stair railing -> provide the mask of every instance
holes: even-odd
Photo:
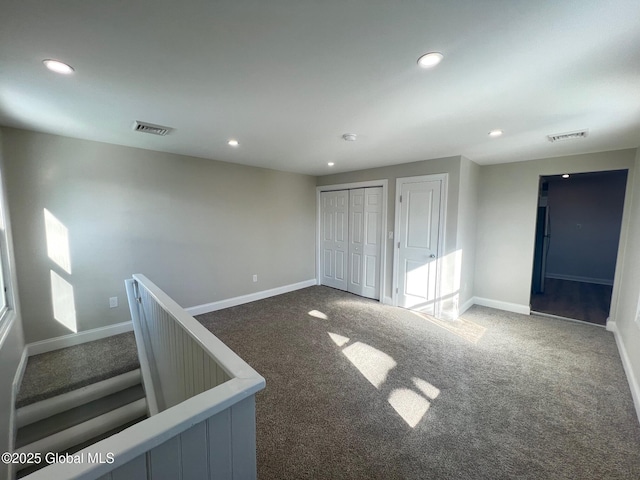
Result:
[[[111,480],[128,479],[192,478],[197,479],[227,478],[256,479],[255,394],[265,387],[265,380],[235,353],[191,316],[159,288],[144,276],[138,274],[125,281],[139,354],[144,388],[146,393],[150,417],[69,457],[62,457],[56,462],[26,477],[30,480],[51,479]]]

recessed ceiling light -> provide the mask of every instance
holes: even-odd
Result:
[[[440,63],[443,58],[443,54],[439,52],[430,52],[423,55],[419,58],[417,62],[419,66],[426,69],[434,67]]]
[[[494,137],[498,137],[502,135],[504,130],[496,129],[489,132],[489,136]]]
[[[565,179],[570,177],[570,175],[568,174],[564,174],[563,173],[562,178],[566,178]]]
[[[227,142],[229,146],[235,147],[239,146],[239,144],[238,140],[232,139],[231,139]]]
[[[74,72],[74,68],[69,65],[59,61],[51,59],[46,59],[42,61],[48,69],[57,73],[68,75]]]
[[[328,166],[331,167],[335,165],[334,162],[328,162]]]
[[[353,133],[346,133],[341,137],[346,141],[356,141],[357,135]]]

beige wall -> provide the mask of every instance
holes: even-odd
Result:
[[[406,177],[434,174],[448,174],[448,187],[445,244],[445,255],[453,254],[457,248],[459,190],[461,157],[442,158],[390,166],[343,173],[323,176],[317,178],[317,186],[323,186],[386,179],[388,179],[388,187],[387,233],[395,228],[395,219],[396,179]],[[385,234],[386,242],[386,283],[383,296],[392,297],[393,255],[393,240],[388,240],[388,234]]]
[[[6,128],[3,133],[7,170],[9,206],[14,222],[15,250],[26,341],[32,342],[72,333],[54,319],[52,313],[51,270],[73,287],[78,332],[130,320],[124,289],[124,279],[135,273],[145,274],[185,308],[304,281],[315,278],[315,177],[100,143]],[[48,209],[68,230],[72,273],[65,272],[48,257],[43,209]],[[120,307],[109,309],[107,299],[118,295]],[[258,274],[258,283],[252,283],[252,274]]]
[[[618,334],[618,341],[622,346],[623,354],[627,356],[626,368],[634,396],[638,416],[640,417],[640,313],[639,309],[640,299],[640,147],[636,152],[634,172],[628,182],[633,188],[627,190],[628,210],[628,221],[626,233],[621,240],[620,248],[622,257],[616,275],[618,279],[617,286],[617,294],[612,305],[611,320],[615,323]]]
[[[530,297],[539,176],[546,175],[625,169],[633,170],[635,149],[622,150],[485,166],[480,168],[479,185],[478,217],[475,277],[475,297],[522,306],[528,308]],[[627,225],[623,219],[623,235]]]
[[[10,451],[13,444],[13,429],[10,423],[10,417],[14,407],[14,392],[12,388],[24,347],[23,333],[16,278],[10,217],[6,205],[6,194],[5,168],[3,159],[2,140],[2,134],[0,130],[0,206],[2,210],[0,216],[3,220],[0,224],[0,247],[3,251],[4,262],[3,269],[7,282],[6,286],[7,290],[8,311],[1,317],[0,330],[0,413],[0,452]],[[10,478],[8,465],[0,464],[0,480],[4,480]]]

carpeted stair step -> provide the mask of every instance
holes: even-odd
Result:
[[[132,403],[130,403],[67,429],[28,444],[15,450],[18,453],[39,453],[44,454],[48,452],[62,452],[78,444],[82,443],[99,436],[122,425],[130,422],[144,416],[147,410],[146,399],[142,398]]]
[[[71,455],[102,440],[118,433],[135,424],[148,418],[145,410],[145,415],[135,419],[109,431],[74,446],[59,453],[62,454],[67,454]],[[17,480],[23,478],[48,465],[44,463],[40,464],[33,464],[28,466],[24,466],[20,468],[16,475]]]
[[[55,452],[62,453],[76,450],[89,445],[146,418],[147,414],[147,402],[141,383],[140,369],[137,369],[75,390],[28,405],[17,410],[16,421],[18,429],[16,439],[16,453],[40,453]],[[26,470],[21,472],[21,476],[40,467],[31,465]]]
[[[76,390],[139,368],[136,345],[133,331],[44,353],[31,356],[29,358],[16,400],[16,409]]]
[[[16,409],[16,427],[20,429],[39,421],[57,415],[61,413],[92,402],[98,399],[103,398],[124,390],[141,384],[141,379],[140,368],[117,376],[53,397]]]
[[[20,428],[16,438],[16,448],[21,447],[75,426],[119,408],[145,398],[144,391],[141,385],[137,384],[133,386],[92,401],[71,408]]]

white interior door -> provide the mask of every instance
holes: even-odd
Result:
[[[380,299],[379,278],[382,235],[381,221],[382,209],[382,187],[351,189],[349,195],[349,272],[348,291],[366,297],[376,299]]]
[[[411,179],[399,179],[398,183],[400,196],[400,215],[398,227],[397,298],[398,306],[417,309],[433,315],[436,315],[437,287],[438,274],[437,267],[437,260],[439,256],[440,222],[442,199],[442,180],[426,181],[411,181]]]
[[[347,264],[348,242],[348,203],[349,193],[347,189],[342,191],[321,192],[321,204],[322,226],[321,232],[322,246],[321,263],[322,267],[321,278],[321,284],[347,291]]]

